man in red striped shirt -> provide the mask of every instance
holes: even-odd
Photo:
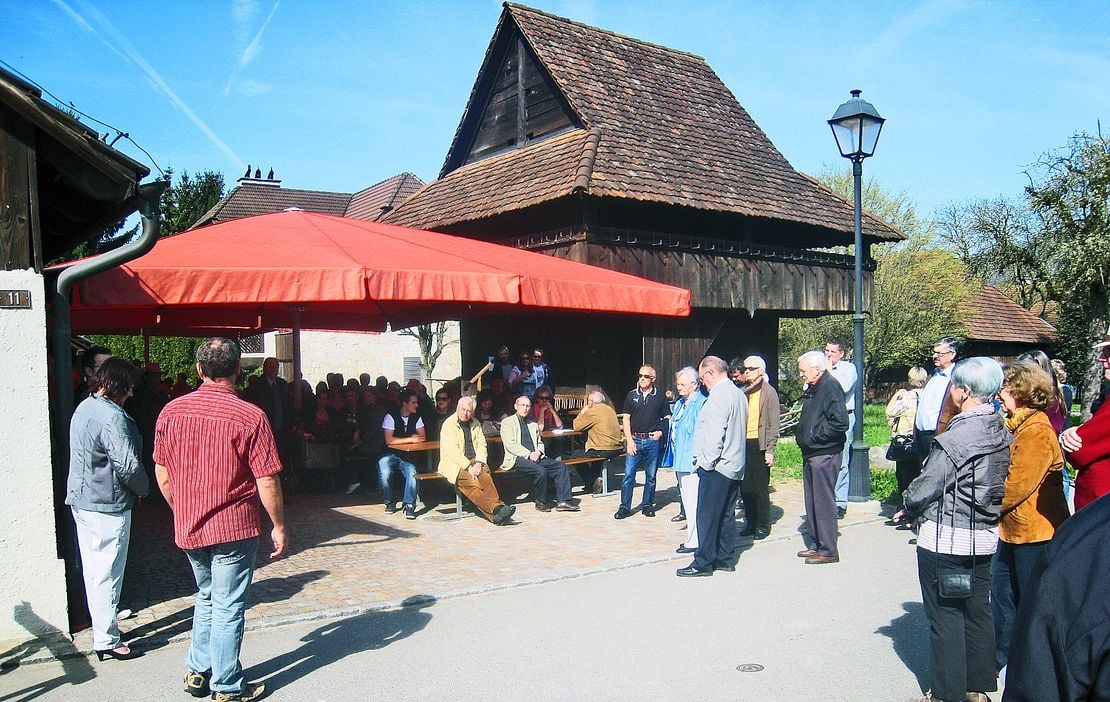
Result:
[[[197,371],[203,383],[196,391],[169,402],[158,417],[155,433],[154,455],[158,485],[174,513],[175,543],[184,550],[191,564],[198,588],[184,690],[198,698],[212,693],[221,702],[259,699],[266,692],[262,683],[247,683],[239,659],[244,627],[245,606],[253,573],[260,532],[260,501],[273,524],[271,558],[281,557],[286,545],[281,487],[277,475],[282,468],[268,420],[261,409],[238,398],[235,382],[240,370],[240,351],[232,340],[216,337],[205,340],[197,351]]]

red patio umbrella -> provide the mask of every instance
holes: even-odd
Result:
[[[326,330],[377,331],[436,320],[456,319],[520,308],[676,316],[690,315],[690,292],[626,274],[488,242],[374,222],[299,211],[291,211],[229,221],[162,239],[144,256],[79,283],[70,315],[75,332],[146,330],[154,334],[192,334],[222,330],[249,332],[294,328]]]

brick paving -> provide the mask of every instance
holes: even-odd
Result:
[[[417,520],[405,520],[400,512],[387,516],[378,495],[358,493],[349,497],[337,494],[297,495],[286,509],[290,554],[273,562],[262,544],[247,619],[247,629],[318,618],[345,616],[397,606],[409,598],[434,597],[438,599],[583,575],[671,559],[684,565],[690,558],[673,553],[684,537],[684,524],[669,521],[678,511],[674,473],[660,470],[656,500],[659,516],[647,519],[637,512],[621,522],[612,518],[620,500],[616,494],[598,498],[582,495],[580,513],[538,513],[527,499],[528,481],[508,476],[497,479],[503,497],[517,504],[516,525],[497,527],[474,515],[453,522],[442,519],[455,511],[449,492],[442,495],[444,503],[434,508],[420,506]],[[137,613],[122,624],[126,637],[141,648],[188,636],[195,587],[185,556],[173,544],[169,508],[159,504],[136,507],[131,550],[121,605]],[[770,539],[797,538],[803,510],[800,482],[778,483],[772,497],[774,523]],[[880,508],[876,502],[851,504],[845,524],[876,519]],[[81,653],[91,650],[91,632],[78,632],[73,645]],[[751,539],[741,539],[742,550],[753,546]],[[641,488],[637,487],[633,504],[638,504]]]

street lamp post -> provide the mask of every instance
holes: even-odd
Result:
[[[851,99],[839,106],[829,123],[842,156],[852,161],[854,193],[854,360],[858,379],[855,386],[855,422],[849,462],[849,500],[858,502],[870,499],[871,489],[868,449],[863,437],[864,421],[864,348],[863,275],[864,247],[861,222],[862,204],[862,161],[873,154],[884,122],[874,106],[860,98],[861,90],[851,90]]]

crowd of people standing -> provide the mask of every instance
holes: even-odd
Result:
[[[414,468],[390,447],[429,440],[431,429],[440,440],[439,471],[494,525],[512,524],[516,507],[502,501],[490,476],[486,436],[494,430],[505,448],[503,466],[530,475],[536,510],[577,512],[568,466],[545,447],[541,433],[566,421],[551,406],[550,370],[522,360],[501,377],[491,356],[493,379],[517,390],[511,413],[501,411],[494,396],[464,397],[457,385],[447,384],[431,399],[420,382],[348,381],[333,375],[315,393],[304,383],[298,409],[272,358],[240,398],[238,347],[230,340],[213,338],[198,348],[200,387],[161,404],[147,442],[142,425],[125,410],[140,390],[159,392],[160,373],[93,352],[71,426],[68,498],[77,528],[97,654],[103,660],[137,655],[120,639],[116,616],[134,502],[156,485],[174,514],[175,540],[190,559],[198,589],[193,638],[187,659],[186,692],[226,700],[256,699],[265,689],[244,679],[237,655],[259,533],[260,506],[271,518],[272,557],[281,557],[285,547],[282,475],[290,465],[282,438],[311,442],[341,436],[346,450],[376,457],[386,512],[397,512],[389,477],[398,471],[406,482],[400,510],[411,520],[416,499]],[[1106,593],[1098,568],[1108,560],[1103,542],[1108,523],[1086,515],[1105,514],[1110,476],[1110,411],[1104,406],[1079,427],[1068,427],[1070,401],[1058,369],[1040,352],[1027,353],[1004,366],[985,356],[959,359],[959,342],[946,336],[933,346],[934,374],[912,368],[909,387],[893,395],[887,409],[898,453],[901,507],[890,522],[917,533],[918,575],[931,638],[932,686],[925,700],[984,700],[1007,668],[1014,699],[1080,699],[1067,690],[1104,690],[1109,672],[1097,667],[1106,650],[1105,619],[1072,601],[1058,600],[1062,593]],[[694,558],[677,576],[699,577],[736,570],[738,534],[762,540],[770,533],[769,474],[779,436],[780,402],[758,355],[736,360],[708,356],[676,373],[674,402],[657,386],[655,368],[643,364],[622,406],[624,423],[602,390],[590,390],[572,428],[586,434],[585,455],[609,459],[624,454],[625,472],[616,520],[629,518],[638,471],[645,473],[639,514],[656,517],[654,493],[658,467],[672,467],[678,478],[681,508],[672,521],[687,521],[687,537],[677,550]],[[802,453],[807,547],[797,554],[808,564],[838,564],[839,481],[851,425],[847,399],[854,386],[836,374],[844,346],[835,340],[796,359],[805,386],[796,439]],[[1046,678],[1036,652],[1067,658],[1067,675]],[[1070,517],[1066,494],[1065,459],[1077,471],[1073,499],[1083,518]],[[1110,381],[1109,338],[1094,348]],[[736,528],[737,504],[744,506],[746,529]],[[583,473],[583,486],[596,491],[595,478]],[[529,385],[524,375],[546,383]]]

